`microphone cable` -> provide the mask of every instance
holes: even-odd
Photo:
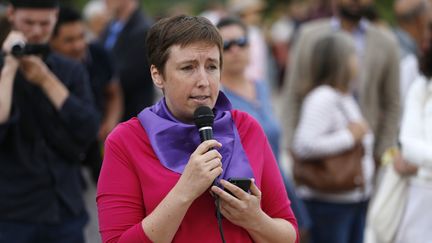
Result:
[[[216,214],[219,230],[220,235],[223,243],[227,243],[225,241],[223,229],[222,222],[222,215],[220,211],[220,200],[219,196],[215,195]]]

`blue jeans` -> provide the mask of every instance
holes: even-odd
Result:
[[[333,203],[314,200],[304,200],[312,221],[311,235],[311,243],[362,243],[365,224],[368,201],[353,203]]]
[[[88,219],[87,213],[84,213],[76,217],[66,219],[57,224],[39,223],[28,223],[4,221],[0,221],[0,243],[72,243],[85,243],[83,232],[83,229]]]

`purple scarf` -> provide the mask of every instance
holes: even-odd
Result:
[[[199,135],[198,130],[194,124],[186,124],[179,121],[171,114],[166,105],[164,97],[156,104],[143,110],[138,116],[139,121],[144,128],[149,138],[151,144],[158,158],[163,166],[170,170],[181,174],[189,160],[190,156],[201,142]],[[223,173],[217,179],[228,179],[234,177],[240,177],[253,178],[253,173],[248,160],[241,143],[239,135],[230,111],[232,107],[230,102],[222,92],[220,92],[214,109],[215,117],[213,129],[215,139],[223,145],[218,151],[222,154]]]

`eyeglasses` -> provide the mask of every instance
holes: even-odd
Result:
[[[228,40],[223,42],[223,50],[226,51],[230,49],[231,47],[235,45],[241,48],[242,48],[248,45],[248,39],[245,37],[240,37],[240,38],[232,40]]]

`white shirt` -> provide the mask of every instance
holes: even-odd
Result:
[[[405,103],[405,99],[410,86],[420,75],[418,62],[417,57],[413,54],[409,54],[400,60],[400,99],[402,107],[402,109]]]
[[[337,154],[354,147],[354,139],[347,127],[349,122],[363,121],[363,118],[359,108],[352,95],[344,94],[327,85],[323,85],[314,89],[306,96],[302,105],[301,114],[294,138],[293,149],[297,156],[304,158],[322,157]],[[345,193],[322,193],[303,186],[299,187],[298,194],[304,198],[318,198],[324,200],[342,202],[349,202],[360,201],[369,197],[372,189],[372,178],[374,170],[374,165],[372,151],[373,141],[373,137],[372,133],[368,133],[363,140],[363,145],[365,149],[365,155],[362,162],[364,179],[366,181],[364,190],[358,189]]]
[[[419,166],[419,169],[416,177],[417,181],[421,181],[428,184],[432,184],[432,82],[427,80],[421,75],[412,85],[407,95],[404,115],[402,121],[400,137],[403,155],[406,160]]]

